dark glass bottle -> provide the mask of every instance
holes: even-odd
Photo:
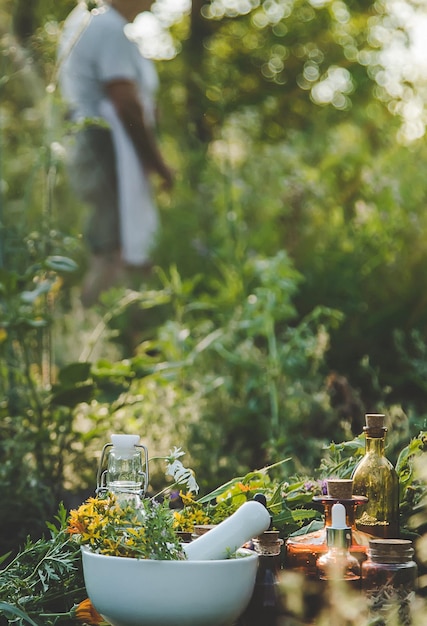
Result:
[[[244,613],[238,621],[238,626],[278,626],[280,617],[283,610],[278,577],[281,565],[281,547],[284,541],[279,538],[279,532],[272,530],[263,533],[259,536],[253,539],[254,548],[259,556],[257,576],[252,597],[248,606]]]
[[[379,626],[385,626],[390,623],[397,623],[401,626],[408,626],[411,622],[411,604],[415,596],[418,571],[416,563],[413,559],[414,551],[411,540],[391,539],[375,539],[370,541],[369,558],[362,564],[362,589],[366,595],[371,616]]]
[[[356,516],[356,528],[361,531],[369,533],[377,538],[399,538],[399,482],[395,469],[385,455],[385,440],[387,429],[384,425],[385,418],[384,414],[366,414],[366,426],[364,427],[366,446],[365,454],[354,470],[353,477],[353,494],[365,496],[369,499],[364,505],[358,508]]]

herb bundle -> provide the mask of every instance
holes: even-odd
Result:
[[[112,556],[146,559],[167,560],[183,560],[185,557],[182,550],[182,546],[173,528],[173,516],[167,499],[163,503],[147,499],[141,501],[140,507],[136,508],[118,499],[113,493],[104,498],[90,498],[76,510],[71,511],[69,521],[68,532],[75,538],[77,545],[85,545],[96,553]]]
[[[3,567],[0,571],[0,624],[14,624],[21,626],[32,624],[50,626],[58,623],[72,625],[77,623],[75,619],[75,608],[87,595],[82,574],[80,548],[70,537],[67,531],[67,512],[64,506],[60,505],[56,518],[57,524],[46,523],[51,537],[38,539],[37,541],[27,540],[24,546],[12,560],[5,564],[10,555],[3,556],[1,560]]]

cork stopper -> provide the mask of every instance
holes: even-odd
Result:
[[[266,531],[253,539],[255,550],[259,554],[273,556],[280,554],[281,548],[284,542],[279,536],[279,531]]]
[[[339,500],[348,500],[352,499],[353,487],[353,479],[327,479],[327,485],[328,495],[332,498]]]
[[[209,524],[205,525],[194,525],[193,529],[193,533],[196,537],[201,536],[215,527],[215,525]]]
[[[411,540],[397,539],[369,539],[369,553],[372,560],[377,562],[386,563],[398,563],[407,562],[411,560],[414,554],[413,542]]]
[[[385,423],[385,415],[383,414],[366,414],[365,417],[366,423],[366,427],[370,429],[381,429],[384,427]]]

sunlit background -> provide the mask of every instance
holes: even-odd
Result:
[[[424,110],[427,99],[427,84],[415,94],[405,86],[406,81],[410,80],[422,86],[427,80],[427,8],[425,4],[415,5],[404,0],[391,0],[389,4],[390,16],[373,25],[372,35],[383,50],[380,57],[384,70],[376,75],[377,82],[391,94],[396,97],[395,111],[404,119],[399,138],[404,141],[412,141],[424,136],[426,125]],[[133,24],[128,26],[130,35],[137,40],[144,54],[152,59],[171,59],[179,52],[168,30],[171,25],[180,20],[183,15],[190,12],[192,0],[158,0],[153,7],[152,13],[142,13]],[[320,104],[333,104],[337,109],[346,108],[347,95],[352,91],[351,77],[346,69],[339,67],[331,67],[321,81],[317,75],[310,75],[310,67],[306,67],[303,79],[311,83],[311,95],[314,101]],[[215,0],[203,9],[209,19],[219,19],[225,16],[231,17],[248,13],[260,5],[260,0]],[[286,4],[272,1],[263,4],[264,9],[270,20],[286,18]],[[313,6],[325,5],[329,0],[312,0]],[[402,27],[409,33],[409,42]]]

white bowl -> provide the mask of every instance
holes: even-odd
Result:
[[[85,583],[88,595],[95,608],[112,626],[227,626],[232,624],[245,609],[252,595],[257,571],[258,554],[242,548],[238,552],[239,558],[223,560],[189,561],[167,561],[147,560],[99,555],[82,546],[82,558]]]

